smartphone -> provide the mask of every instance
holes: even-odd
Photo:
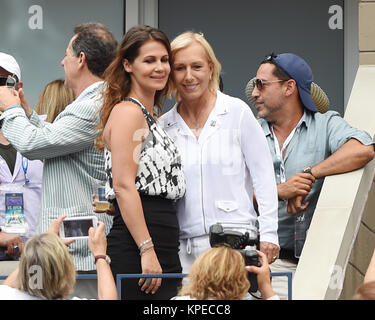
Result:
[[[64,219],[61,225],[60,230],[60,237],[63,239],[67,239],[71,240],[78,239],[83,239],[88,238],[88,231],[90,227],[97,228],[98,222],[98,218],[95,216],[81,216],[77,217],[68,217]]]

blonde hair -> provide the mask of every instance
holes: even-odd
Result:
[[[214,52],[211,46],[205,38],[203,34],[199,33],[195,33],[191,31],[187,31],[177,36],[171,43],[171,47],[172,59],[173,61],[177,52],[182,49],[186,48],[192,44],[193,42],[197,42],[204,48],[208,62],[212,67],[212,76],[209,82],[209,90],[216,94],[216,92],[219,88],[220,81],[221,65],[216,57]],[[177,101],[179,101],[180,97],[178,93],[174,84],[172,83],[171,87],[168,93],[169,97],[173,93]],[[172,76],[173,78],[173,71]]]
[[[225,246],[218,246],[210,249],[201,254],[195,261],[191,268],[188,278],[188,283],[180,291],[178,295],[182,296],[186,295],[199,300],[215,299],[216,300],[238,300],[243,298],[251,287],[248,278],[248,273],[245,268],[245,262],[240,252]]]
[[[62,299],[71,293],[74,287],[76,275],[73,260],[69,253],[68,248],[55,233],[44,233],[35,236],[27,241],[20,259],[19,268],[17,279],[18,289],[34,296],[45,299]]]
[[[46,85],[42,91],[38,99],[35,110],[39,115],[44,114],[48,115],[46,121],[52,123],[60,112],[64,110],[66,106],[70,104],[74,101],[75,97],[74,93],[72,89],[66,87],[63,80],[59,79],[51,82]]]
[[[375,300],[375,281],[368,281],[370,282],[363,283],[356,291],[355,295],[353,296],[353,300]]]

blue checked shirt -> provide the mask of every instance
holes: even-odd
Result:
[[[305,110],[304,114],[286,150],[284,161],[285,177],[287,181],[293,175],[300,172],[307,166],[315,166],[336,151],[351,138],[355,138],[363,144],[368,145],[374,144],[372,138],[365,132],[352,127],[335,111],[329,111],[323,114],[318,112],[314,113]],[[288,213],[287,210],[288,200],[279,200],[278,213],[279,220],[278,231],[280,248],[294,250],[295,248],[295,219],[304,215],[303,229],[307,232],[311,222],[324,180],[324,178],[317,179],[305,201],[311,202],[305,211],[295,216]],[[282,174],[280,174],[281,160],[277,155],[275,149],[274,137],[267,121],[260,119],[259,122],[265,134],[271,153],[274,166],[275,176],[277,184],[281,183]],[[303,250],[298,245],[298,251]],[[298,257],[300,252],[294,252]]]

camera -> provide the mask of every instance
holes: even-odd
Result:
[[[242,233],[237,231],[231,230],[224,230],[223,226],[219,223],[210,226],[209,238],[211,247],[219,245],[228,245],[233,249],[237,250],[241,253],[245,260],[245,264],[248,266],[255,266],[259,267],[261,266],[258,253],[257,254],[256,249],[259,243],[258,239],[258,235],[254,236],[250,236],[249,232]],[[249,273],[248,276],[251,285],[249,291],[250,293],[254,293],[258,291],[257,275],[253,273]]]

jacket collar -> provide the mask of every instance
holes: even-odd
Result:
[[[86,98],[86,97],[90,97],[93,93],[94,94],[96,95],[98,91],[100,86],[104,84],[104,81],[97,81],[89,86],[81,92],[81,94],[74,100],[77,102]]]

